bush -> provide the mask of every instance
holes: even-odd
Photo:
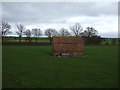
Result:
[[[93,36],[91,37],[83,37],[84,42],[87,44],[92,44],[99,45],[103,40],[104,39],[99,36]]]

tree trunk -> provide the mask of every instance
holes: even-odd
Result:
[[[36,45],[37,43],[37,36],[35,39]]]
[[[2,36],[2,42],[4,42],[4,36]]]
[[[21,43],[21,35],[19,38],[19,42]]]
[[[52,39],[53,38],[49,37],[50,44],[52,44]]]

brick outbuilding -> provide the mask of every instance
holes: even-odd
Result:
[[[59,56],[63,57],[67,56],[70,57],[83,56],[84,54],[84,42],[82,38],[80,37],[53,37],[52,39],[53,53],[54,56],[58,56],[61,57]]]

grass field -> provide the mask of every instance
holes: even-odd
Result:
[[[3,58],[2,62],[3,68],[3,88],[24,88],[22,87],[29,88],[116,88],[118,84],[118,67],[117,69],[118,65],[117,66],[118,60],[118,50],[117,46],[85,46],[85,51],[86,57],[68,58],[62,58],[52,57],[52,50],[51,46],[23,46],[25,45],[18,46],[20,45],[13,46],[5,45],[7,46],[3,46]]]
[[[39,39],[39,40],[36,41],[39,42],[51,42],[47,39],[48,40],[43,39]],[[19,40],[7,40],[7,42],[19,42]],[[23,42],[30,42],[27,40],[28,41],[22,40],[20,41]],[[33,42],[37,42],[34,40],[30,41]]]
[[[5,38],[4,38],[6,42],[19,42],[19,37],[16,37],[16,40],[15,37],[7,37]],[[50,42],[48,38],[39,38],[38,37],[37,42]],[[27,39],[26,37],[22,37],[21,40],[21,42],[30,42],[27,40],[28,41],[24,40]],[[32,42],[36,42],[35,38],[33,37],[31,41]]]
[[[120,44],[119,44],[120,40],[119,38],[104,38],[99,44],[99,45],[120,45]],[[4,40],[5,38],[5,42],[19,42],[19,37],[5,37]],[[50,42],[48,38],[46,37],[47,38],[40,37],[42,38],[38,38],[37,42]],[[26,41],[26,39],[25,41],[26,37],[22,37],[21,42],[25,42],[29,42],[28,40]],[[31,42],[36,42],[34,37],[30,38],[32,39],[30,42]],[[86,42],[86,44],[87,44],[87,43]],[[95,44],[95,43],[94,42],[94,44]]]

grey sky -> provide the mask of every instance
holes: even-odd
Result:
[[[31,23],[31,19],[33,22],[34,23],[50,23],[57,19],[63,18],[65,17],[78,16],[83,15],[87,16],[91,16],[108,15],[117,15],[117,8],[116,3],[110,3],[106,2],[102,3],[87,2],[73,3],[66,2],[55,3],[57,2],[51,3],[41,3],[43,2],[37,3],[38,2],[32,3],[34,2],[30,3],[20,2],[15,3],[9,2],[11,3],[2,3],[3,8],[3,20],[10,22],[20,22]]]
[[[113,26],[114,28],[110,28],[111,25],[116,24],[117,21],[118,7],[116,2],[58,2],[60,3],[54,2],[28,2],[15,2],[3,2],[2,5],[2,20],[8,22],[12,24],[19,23],[25,24],[27,28],[37,27],[39,26],[40,28],[45,29],[49,26],[49,27],[51,26],[54,28],[58,28],[59,26],[63,26],[67,28],[68,28],[68,26],[78,22],[84,25],[84,27],[87,26],[93,26],[98,28],[96,29],[103,29],[101,30],[97,30],[101,33],[100,35],[105,32],[108,32],[112,34],[114,32],[116,36],[117,34],[117,30],[114,29],[119,26]],[[110,29],[111,30],[105,31],[106,29]],[[111,36],[109,35],[111,34],[107,35],[105,36]],[[97,25],[95,24],[98,23]],[[100,25],[101,25],[103,26],[99,26]],[[109,26],[105,26],[106,25],[107,25]],[[102,24],[103,22],[103,25]],[[102,27],[104,28],[101,28]]]

